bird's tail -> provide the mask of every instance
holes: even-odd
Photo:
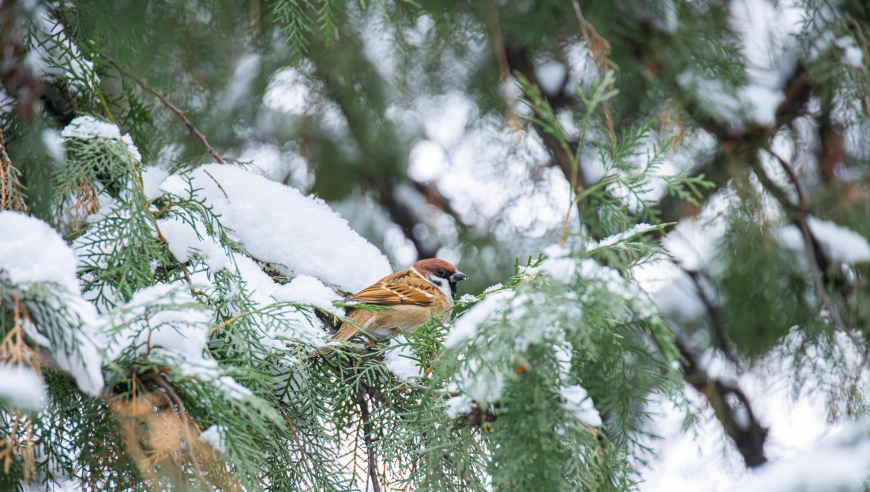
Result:
[[[357,328],[347,323],[343,323],[339,329],[331,338],[333,340],[348,341],[356,336],[360,334],[360,330]],[[309,358],[314,358],[321,354],[327,356],[331,355],[334,351],[330,349],[325,349],[321,350],[314,350],[309,354]]]

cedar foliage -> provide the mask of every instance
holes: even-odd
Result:
[[[0,4],[0,210],[35,216],[57,229],[78,253],[81,290],[101,317],[104,390],[92,395],[70,367],[94,335],[87,313],[63,286],[48,283],[16,284],[0,270],[0,362],[36,372],[47,384],[43,410],[18,409],[11,400],[0,407],[0,461],[4,483],[18,491],[70,482],[92,490],[635,490],[649,450],[650,399],[668,398],[692,420],[698,411],[686,396],[690,386],[702,392],[748,467],[764,464],[766,431],[740,387],[707,374],[700,353],[714,353],[740,373],[779,357],[794,388],[824,391],[833,421],[864,416],[868,373],[867,354],[867,264],[836,261],[809,224],[814,217],[835,222],[870,238],[867,160],[870,11],[858,2],[796,1],[806,15],[789,49],[771,52],[795,58],[779,66],[784,99],[769,122],[753,120],[743,100],[752,76],[726,3],[708,0],[487,2],[290,0],[114,1],[74,0],[62,3],[9,1]],[[445,249],[459,252],[475,296],[462,298],[447,325],[436,319],[394,344],[344,343],[329,357],[307,358],[322,342],[310,337],[268,338],[293,324],[326,325],[333,314],[305,303],[259,305],[235,260],[254,260],[193,186],[190,171],[215,160],[245,167],[258,164],[232,159],[250,141],[269,141],[304,159],[307,169],[282,176],[283,183],[310,191],[344,211],[368,199],[386,226],[351,213],[351,221],[374,243],[387,247],[390,225],[424,258]],[[458,210],[437,185],[413,179],[407,156],[422,132],[402,119],[425,98],[461,92],[479,113],[475,129],[505,145],[505,156],[528,164],[518,192],[543,187],[546,169],[559,173],[569,192],[568,217],[542,235],[511,225],[509,204],[492,217]],[[706,313],[692,320],[665,316],[639,286],[636,267],[669,259],[656,239],[721,199],[725,238],[716,247],[718,262],[683,269]],[[159,229],[164,219],[177,219],[221,247],[231,261],[216,269],[202,253],[176,259]],[[183,353],[151,346],[150,333],[164,330],[207,332],[201,367],[192,366]],[[282,73],[304,87],[304,108],[283,113],[268,108],[269,89]],[[187,179],[188,191],[149,199],[141,181],[149,164]],[[61,156],[53,142],[79,116],[116,128],[119,138],[67,136]],[[404,380],[386,368],[384,358],[397,351],[415,358],[425,375]],[[786,249],[773,235],[786,224],[796,226],[806,247]],[[554,88],[539,68],[550,61],[572,68]],[[663,165],[681,151],[692,159],[673,173]],[[796,149],[787,160],[774,151],[778,138]],[[598,410],[601,426],[581,415],[579,405]],[[257,262],[279,284],[292,280]],[[850,46],[862,55],[857,65],[846,58]],[[376,49],[387,50],[389,63],[374,60]],[[221,446],[199,438],[209,428]],[[580,388],[589,399],[571,402]]]

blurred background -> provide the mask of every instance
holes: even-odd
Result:
[[[605,177],[601,148],[642,123],[653,125],[637,161],[641,167],[649,154],[664,152],[660,175],[704,176],[698,202],[670,194],[666,180],[651,178],[642,193],[655,213],[643,220],[667,223],[666,234],[647,237],[661,242],[670,255],[630,271],[650,293],[678,336],[687,360],[686,382],[698,407],[674,410],[667,402],[650,402],[663,416],[651,426],[666,439],[651,443],[650,464],[640,490],[725,490],[745,479],[749,469],[811,449],[822,437],[866,413],[868,298],[864,281],[870,256],[870,133],[867,82],[870,75],[870,8],[857,0],[523,0],[451,1],[239,0],[69,1],[60,3],[4,0],[0,5],[0,122],[31,213],[50,220],[51,174],[65,163],[58,132],[77,115],[111,107],[123,132],[130,132],[146,164],[172,171],[214,161],[201,140],[227,159],[326,201],[402,269],[420,258],[443,257],[470,276],[460,291],[476,293],[511,276],[515,265],[558,241],[565,222],[571,235],[597,240],[615,233],[593,210],[572,207],[571,168],[565,147],[537,123],[539,115],[523,102],[518,76],[540,89],[576,150],[586,109],[580,96],[613,70],[615,95],[589,122],[575,191],[580,193]],[[99,101],[81,87],[96,83],[108,97]],[[633,211],[632,200],[614,188],[612,198]]]

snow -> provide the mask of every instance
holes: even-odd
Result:
[[[227,450],[226,442],[223,436],[225,435],[226,431],[225,426],[216,425],[212,425],[201,433],[199,437],[200,441],[207,443],[215,450],[222,454],[225,454]]]
[[[343,310],[334,306],[332,302],[343,299],[331,289],[315,278],[308,275],[300,275],[287,284],[281,286],[275,289],[272,294],[273,298],[280,302],[287,302],[299,304],[308,304],[330,313],[343,315]]]
[[[102,121],[92,116],[81,116],[76,118],[66,127],[61,131],[61,136],[65,141],[73,138],[88,139],[99,138],[118,141],[124,143],[133,158],[137,161],[141,161],[141,156],[132,139],[129,134],[121,135],[120,130],[117,125],[108,122]]]
[[[602,421],[598,412],[594,407],[592,400],[588,396],[587,390],[579,385],[572,385],[560,388],[560,394],[566,400],[564,404],[565,408],[573,414],[578,420],[590,426],[596,427],[602,425]]]
[[[41,134],[41,138],[48,153],[56,163],[63,163],[66,158],[66,152],[64,144],[64,141],[56,130],[49,128],[45,128]]]
[[[863,68],[863,53],[860,48],[856,46],[854,38],[850,36],[844,36],[834,40],[834,44],[838,47],[843,50],[843,55],[842,59],[845,64],[858,69]]]
[[[223,225],[232,230],[245,250],[260,261],[272,263],[282,273],[289,276],[310,275],[346,291],[358,291],[391,273],[389,262],[381,252],[358,234],[322,200],[304,196],[298,191],[233,165],[206,165],[190,173],[194,188],[201,188],[206,201],[221,218]],[[159,187],[164,191],[183,195],[189,187],[180,176],[172,176]]]
[[[559,91],[566,79],[567,69],[564,64],[557,61],[550,61],[536,68],[536,76],[541,87],[545,94],[551,97],[559,95]]]
[[[210,381],[222,391],[227,398],[242,399],[252,395],[251,391],[238,383],[231,377],[222,374],[217,361],[204,354],[207,344],[212,317],[192,296],[183,283],[173,284],[158,284],[137,291],[129,302],[107,317],[108,321],[100,329],[107,356],[111,360],[136,358],[147,356],[148,360],[173,367],[179,374],[204,381]]]
[[[446,412],[451,419],[463,414],[469,414],[472,410],[473,406],[471,398],[465,395],[460,395],[458,396],[454,396],[446,400],[447,407]]]
[[[465,293],[458,299],[457,304],[461,304],[475,302],[477,299],[477,297],[471,294],[467,293]]]
[[[408,173],[410,177],[419,182],[427,182],[438,179],[444,172],[448,165],[447,155],[442,147],[431,140],[424,139],[417,142],[412,148],[409,157]]]
[[[160,197],[164,194],[159,188],[160,184],[168,178],[169,172],[161,168],[154,166],[146,166],[142,172],[142,182],[144,193],[149,201],[152,201]]]
[[[400,342],[397,338],[390,339],[390,347],[385,354],[384,362],[387,368],[398,378],[403,381],[407,381],[412,378],[420,377],[424,374],[419,364],[415,353],[409,345],[403,345],[399,346]]]
[[[283,312],[284,322],[277,326],[273,324],[264,324],[264,343],[276,349],[281,349],[285,347],[285,339],[293,339],[302,341],[315,346],[322,346],[325,342],[324,338],[325,333],[313,316],[311,322],[302,312]],[[274,304],[276,292],[282,287],[265,274],[255,262],[246,256],[235,255],[235,261],[239,272],[246,285],[246,289],[250,294],[251,299],[261,308]],[[336,308],[332,307],[333,312],[341,312]],[[281,294],[277,294],[280,299]]]
[[[541,262],[539,269],[548,274],[554,279],[562,283],[569,283],[573,281],[576,275],[576,271],[577,263],[575,259],[564,257],[562,258],[548,258]]]
[[[8,211],[0,211],[0,231],[4,232],[0,237],[0,268],[13,284],[27,284],[41,282],[56,283],[70,292],[78,292],[79,286],[76,276],[76,255],[59,234],[48,224],[40,220],[19,213]]]
[[[98,396],[104,385],[101,369],[102,358],[92,340],[91,327],[99,323],[99,316],[94,306],[82,298],[76,274],[77,257],[60,235],[45,222],[16,212],[0,211],[0,231],[4,232],[0,237],[0,273],[21,289],[36,283],[49,283],[57,285],[60,289],[53,289],[72,315],[79,318],[81,326],[73,327],[74,333],[38,333],[31,323],[25,325],[28,335],[46,348],[52,349],[51,340],[60,337],[73,342],[75,348],[69,353],[60,348],[53,348],[53,354],[60,367],[73,375],[79,387],[88,394]],[[49,327],[37,327],[44,330]]]
[[[492,403],[500,399],[505,386],[505,375],[497,369],[493,368],[489,362],[482,363],[477,359],[468,359],[460,367],[456,374],[453,382],[447,386],[449,390],[460,390],[476,402],[480,404],[487,404]]]
[[[611,246],[615,244],[620,243],[653,229],[660,228],[660,226],[651,225],[646,223],[637,223],[632,228],[617,234],[615,234],[603,239],[599,242],[591,241],[587,242],[587,251],[592,251]]]
[[[12,406],[24,410],[38,411],[43,409],[45,398],[44,382],[41,376],[28,367],[18,366],[11,366],[3,363],[0,367],[0,397]]]
[[[807,221],[813,235],[834,262],[856,263],[870,261],[870,246],[865,238],[859,234],[845,227],[840,226],[832,222],[823,220],[810,216]]]
[[[464,313],[455,321],[450,331],[447,335],[444,342],[445,348],[455,348],[476,336],[478,326],[484,322],[488,317],[501,308],[511,299],[515,296],[515,291],[511,290],[506,290],[490,294],[484,299]]]
[[[733,489],[734,492],[777,492],[815,490],[858,490],[866,477],[870,462],[870,439],[867,438],[866,423],[847,429],[818,444],[812,449],[790,460],[769,463],[755,470],[746,483]]]
[[[195,307],[196,302],[191,295],[184,287],[173,284],[158,284],[137,291],[128,303],[111,316],[109,321],[103,328],[102,333],[106,341],[106,354],[112,360],[117,359],[122,353],[131,349],[134,354],[149,354],[154,357],[172,361],[190,361],[202,359],[207,340],[207,334],[211,317],[208,313]]]
[[[196,228],[177,217],[158,220],[158,226],[161,233],[166,239],[170,250],[178,261],[184,263],[189,261],[194,253],[199,253],[212,272],[220,271],[228,264],[229,258],[220,243],[206,234],[205,226],[196,221]]]

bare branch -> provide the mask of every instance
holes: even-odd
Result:
[[[168,101],[165,94],[160,93],[143,82],[141,78],[133,78],[128,71],[117,64],[114,59],[106,55],[100,55],[117,69],[121,75],[135,81],[142,89],[158,98],[164,106],[168,108],[180,118],[190,133],[194,135],[203,145],[206,149],[207,153],[215,158],[219,163],[224,164],[224,160],[214,149],[208,142],[206,136],[196,128],[187,116],[188,111],[183,111]]]

